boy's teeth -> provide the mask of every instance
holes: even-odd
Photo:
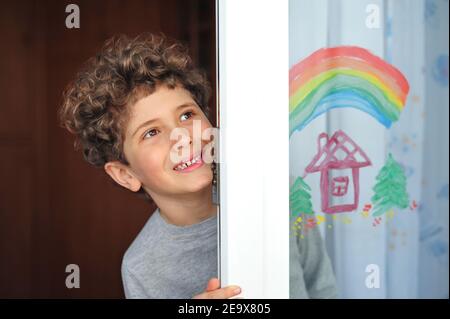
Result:
[[[198,162],[200,158],[198,157],[197,157],[192,160],[193,161],[188,161],[184,163],[177,166],[176,169],[179,170],[185,169],[187,167],[192,165],[193,164]]]

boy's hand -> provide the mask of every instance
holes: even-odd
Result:
[[[193,297],[192,299],[227,299],[237,295],[241,293],[240,287],[234,285],[225,287],[220,289],[220,282],[218,278],[211,278],[208,283],[205,292],[204,292]]]

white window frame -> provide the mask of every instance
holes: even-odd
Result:
[[[217,60],[217,99],[218,113],[217,122],[220,129],[219,148],[219,191],[220,207],[219,230],[219,275],[222,287],[233,284],[242,286],[242,298],[289,298],[289,100],[288,70],[289,66],[288,15],[288,0],[216,0]]]

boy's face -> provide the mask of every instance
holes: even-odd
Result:
[[[177,165],[180,161],[190,159],[202,153],[205,145],[211,142],[209,135],[204,141],[199,134],[193,135],[193,124],[195,119],[203,134],[205,129],[213,127],[187,90],[179,86],[174,89],[163,86],[157,86],[156,90],[151,94],[137,101],[131,108],[130,118],[126,129],[124,143],[124,153],[129,163],[129,167],[135,180],[133,190],[138,190],[142,185],[150,196],[159,195],[171,195],[192,193],[200,190],[210,185],[212,180],[211,162],[206,163],[201,160],[187,168],[181,169]],[[186,134],[184,139],[170,137],[174,128],[182,128]],[[194,150],[194,137],[201,148]],[[184,154],[180,151],[184,147]]]

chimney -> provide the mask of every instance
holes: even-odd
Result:
[[[327,133],[321,133],[318,138],[318,153],[320,153],[324,147],[325,147],[328,142],[328,137]]]

